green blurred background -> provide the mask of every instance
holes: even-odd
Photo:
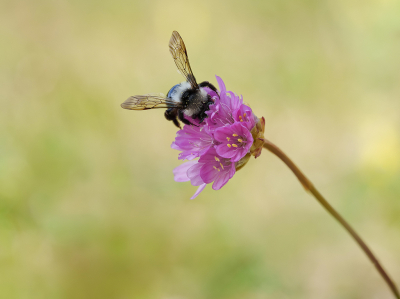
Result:
[[[187,183],[174,183],[172,169],[180,164],[178,153],[170,148],[177,129],[164,119],[162,110],[138,112],[121,109],[120,104],[131,95],[166,91],[181,80],[168,50],[168,41],[173,30],[180,32],[186,44],[193,69],[198,81],[209,80],[216,85],[215,74],[222,76],[228,89],[243,95],[257,115],[266,118],[266,137],[282,148],[365,239],[399,285],[400,278],[400,0],[373,1],[342,0],[266,1],[92,1],[63,0],[3,1],[0,7],[0,298],[155,298],[165,299],[358,298],[392,298],[387,287],[362,252],[339,225],[307,194],[289,170],[266,150],[257,160],[252,159],[222,190],[214,191],[209,187],[195,200],[188,200],[197,188]]]

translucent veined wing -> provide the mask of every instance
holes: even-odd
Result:
[[[177,31],[174,31],[170,39],[169,44],[169,48],[170,52],[179,71],[186,79],[190,83],[191,87],[197,89],[199,88],[190,66],[185,45],[181,37]]]
[[[144,95],[137,95],[129,97],[125,102],[121,104],[121,108],[132,110],[145,110],[159,108],[164,108],[181,107],[180,103],[175,102],[171,99],[167,98],[162,94],[148,94]]]

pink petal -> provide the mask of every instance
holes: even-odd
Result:
[[[219,156],[226,158],[231,158],[237,155],[237,150],[233,149],[228,147],[226,143],[222,143],[224,144],[221,144],[216,147],[216,151]]]
[[[232,163],[229,170],[225,171],[215,180],[213,186],[211,187],[215,190],[218,190],[222,188],[234,175],[236,171],[234,164]]]
[[[181,160],[192,160],[198,157],[196,154],[193,154],[186,151],[183,152],[178,155],[178,159]]]
[[[194,199],[196,197],[203,191],[207,184],[205,183],[201,185],[200,185],[195,193],[190,199]]]
[[[175,181],[178,182],[183,182],[188,181],[190,180],[187,174],[188,169],[192,167],[194,165],[198,163],[197,161],[188,161],[190,162],[186,162],[180,165],[173,170],[174,178]]]
[[[204,184],[204,183],[200,175],[200,171],[203,165],[202,163],[197,163],[195,164],[187,170],[187,175],[189,178],[193,186],[198,186]]]
[[[172,142],[171,147],[172,149],[181,150],[179,146],[178,145],[177,146],[175,142],[176,141]]]
[[[204,164],[202,168],[201,167],[200,175],[202,179],[205,183],[210,183],[215,180],[215,179],[218,175],[218,171],[212,166],[215,166],[211,163],[206,163],[208,164]]]
[[[224,93],[226,92],[226,88],[224,83],[222,79],[218,76],[216,74],[216,79],[218,83],[219,87],[220,93]]]
[[[216,151],[215,148],[211,147],[207,152],[200,157],[199,162],[202,163],[215,162]]]
[[[214,137],[217,141],[221,142],[225,142],[227,141],[226,137],[232,137],[232,132],[233,132],[230,126],[225,126],[227,127],[222,127],[217,129],[214,133]]]
[[[215,179],[215,180],[212,187],[214,190],[218,190],[222,188],[229,180],[229,172],[225,172],[221,174]]]
[[[232,155],[231,160],[232,162],[236,162],[238,161],[246,155],[248,151],[246,148],[243,148],[239,149],[235,151],[233,157]]]

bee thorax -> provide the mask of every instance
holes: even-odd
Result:
[[[188,90],[189,94],[187,97],[183,97],[184,109],[184,114],[191,117],[198,114],[203,110],[204,110],[204,106],[208,101],[208,96],[205,90],[201,89],[197,89],[199,90]]]
[[[197,123],[201,123],[207,116],[206,112],[209,108],[213,101],[205,88],[211,86],[213,91],[217,90],[213,86],[206,81],[200,84],[197,88],[193,87],[190,83],[186,82],[181,83],[174,86],[168,91],[167,97],[170,101],[170,105],[165,114],[165,117],[169,120],[174,121],[175,126],[180,127],[177,119],[178,119],[185,124],[193,124],[193,120]],[[188,120],[189,117],[192,120]]]

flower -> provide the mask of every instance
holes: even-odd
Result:
[[[219,191],[234,175],[240,169],[246,164],[252,155],[258,157],[261,153],[263,142],[263,136],[265,123],[264,118],[258,119],[253,113],[250,107],[242,103],[244,99],[231,91],[227,91],[224,82],[220,77],[216,76],[219,87],[219,94],[209,88],[205,89],[214,102],[206,113],[207,117],[203,122],[192,125],[186,125],[178,131],[175,140],[172,144],[172,148],[181,151],[178,158],[182,160],[191,160],[175,168],[173,172],[175,181],[180,182],[190,181],[193,186],[199,186],[196,192],[191,198],[192,199],[202,192],[207,184],[213,183],[212,188]]]
[[[230,159],[224,158],[217,154],[216,149],[212,147],[197,161],[190,161],[182,164],[174,169],[174,179],[178,182],[190,181],[193,186],[199,186],[198,190],[192,198],[196,197],[205,187],[208,184],[213,183],[212,189],[219,190],[232,178],[236,171],[235,164]]]
[[[234,162],[230,159],[224,158],[218,154],[214,148],[210,148],[204,155],[200,157],[198,164],[202,164],[199,174],[204,183],[209,184],[214,182],[212,188],[215,190],[219,190],[232,178],[236,171]]]
[[[171,146],[174,150],[175,149],[182,151],[179,155],[179,160],[191,160],[202,155],[212,146],[213,142],[212,136],[207,133],[207,129],[205,126],[185,125],[182,129],[177,132],[177,136]]]
[[[221,156],[225,158],[231,158],[233,163],[234,162],[238,161],[245,156],[248,152],[253,143],[253,138],[250,132],[246,126],[236,121],[234,124],[218,128],[214,133],[214,137],[216,141],[220,142],[220,144],[216,146],[216,152]]]
[[[232,115],[234,119],[236,122],[240,122],[243,124],[251,131],[254,127],[256,123],[256,118],[252,112],[251,108],[243,104],[238,109],[234,110],[233,114]]]

